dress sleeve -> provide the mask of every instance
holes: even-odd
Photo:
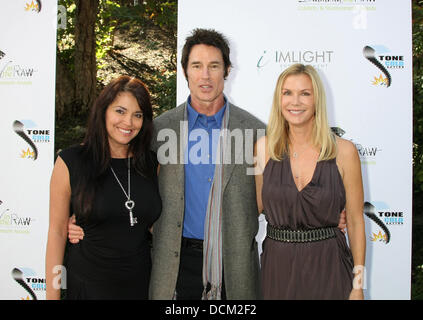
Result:
[[[77,167],[80,160],[82,150],[82,146],[80,145],[74,145],[70,147],[63,150],[58,154],[62,159],[65,163],[68,169],[69,173],[71,187],[74,186],[75,181],[76,177],[75,174],[79,171]]]

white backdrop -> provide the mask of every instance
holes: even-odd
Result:
[[[1,1],[0,6],[0,87],[2,114],[0,118],[0,146],[1,150],[0,167],[0,299],[45,299],[45,274],[44,269],[48,219],[49,181],[54,159],[54,118],[57,3],[52,1],[13,0],[15,1]]]
[[[225,86],[225,93],[231,101],[267,122],[276,78],[283,69],[292,63],[302,62],[314,65],[318,68],[326,86],[331,126],[341,128],[344,137],[355,142],[361,156],[366,206],[367,268],[366,297],[372,299],[410,299],[412,192],[412,87],[411,1],[380,0],[332,1],[291,0],[281,1],[225,0],[179,0],[178,25],[178,62],[184,39],[194,27],[214,28],[227,36],[231,44],[231,59],[234,65]],[[0,118],[1,152],[0,163],[0,299],[41,299],[45,297],[44,261],[48,222],[48,209],[49,181],[54,159],[54,116],[57,1],[13,0],[0,3],[0,87],[1,105],[4,111]],[[189,93],[181,69],[178,64],[178,103],[183,102]],[[258,238],[262,238],[264,223],[261,228]]]
[[[178,0],[178,63],[185,39],[194,27],[213,28],[225,34],[230,42],[233,68],[225,84],[225,93],[233,103],[249,111],[267,124],[275,82],[279,73],[292,63],[299,62],[316,66],[326,86],[330,126],[339,128],[343,137],[355,143],[361,157],[366,206],[365,212],[367,247],[366,265],[367,271],[365,295],[367,299],[410,299],[412,196],[412,58],[411,1],[385,0],[340,0],[334,1],[288,0],[284,1],[274,0],[257,1],[249,0]],[[178,65],[177,94],[178,104],[186,100],[189,93],[180,65]],[[258,239],[263,238],[264,225],[262,221]]]

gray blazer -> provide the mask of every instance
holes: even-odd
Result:
[[[258,250],[255,238],[258,231],[258,212],[256,198],[254,175],[246,175],[247,169],[252,167],[250,160],[246,161],[245,152],[245,138],[243,151],[236,150],[232,138],[232,163],[224,165],[222,243],[224,279],[227,299],[260,299]],[[157,141],[157,133],[163,129],[171,129],[176,133],[178,144],[177,149],[178,153],[177,164],[161,164],[159,176],[159,188],[162,201],[162,212],[160,217],[155,223],[153,229],[153,249],[152,254],[153,262],[149,294],[151,299],[172,299],[175,291],[179,267],[182,233],[184,217],[184,166],[180,159],[180,149],[181,137],[180,121],[184,121],[185,103],[154,119],[155,133],[153,137],[153,150],[157,152],[166,141]],[[228,126],[229,130],[239,129],[244,133],[246,128],[255,133],[251,139],[255,143],[257,136],[257,129],[264,129],[265,125],[251,114],[229,103],[230,116]]]

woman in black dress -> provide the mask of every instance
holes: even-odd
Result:
[[[46,267],[47,299],[60,299],[60,278],[66,281],[68,299],[147,299],[151,265],[149,238],[149,229],[161,213],[161,203],[157,183],[157,169],[158,165],[155,154],[150,151],[150,144],[153,130],[152,109],[149,92],[141,81],[127,76],[123,76],[114,80],[101,92],[92,109],[85,138],[81,145],[76,145],[62,151],[57,158],[51,178],[50,193],[50,221],[47,246]],[[75,214],[77,223],[84,228],[84,240],[76,244],[69,245],[64,264],[68,220],[71,213]]]

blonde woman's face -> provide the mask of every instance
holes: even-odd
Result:
[[[315,113],[315,103],[314,92],[311,79],[307,74],[296,74],[287,76],[282,86],[281,99],[281,111],[284,117],[290,126],[295,126],[299,127],[312,125]]]

